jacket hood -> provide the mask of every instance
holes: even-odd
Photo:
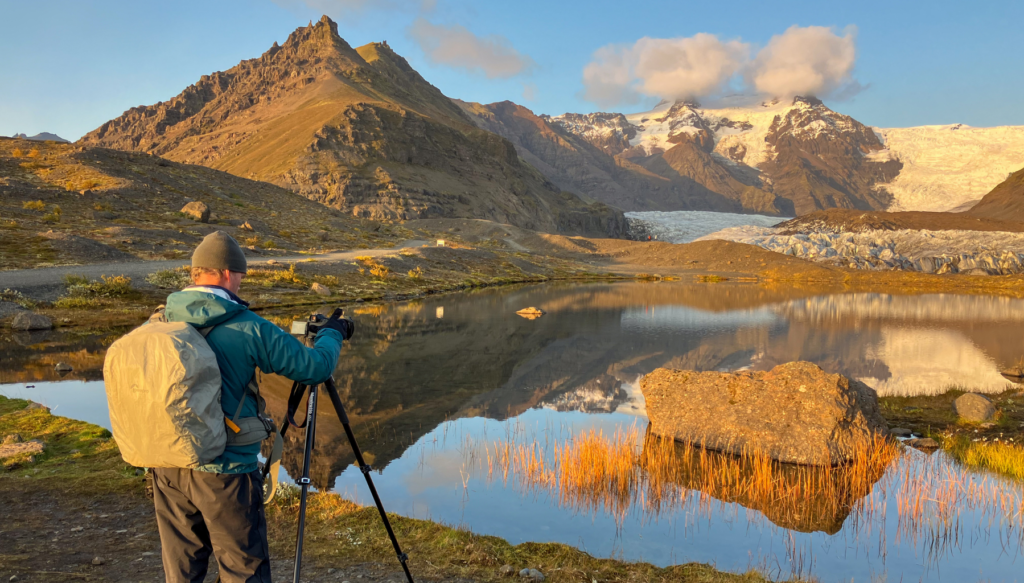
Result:
[[[176,322],[185,322],[201,328],[220,324],[234,317],[243,311],[247,311],[246,307],[208,292],[195,290],[188,290],[173,293],[168,296],[164,314],[169,321]]]

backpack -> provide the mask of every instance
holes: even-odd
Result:
[[[265,405],[254,377],[247,386],[234,416],[228,420],[221,406],[222,379],[216,357],[205,338],[214,327],[197,328],[185,322],[167,322],[161,306],[146,323],[114,342],[107,351],[103,370],[113,436],[126,463],[136,467],[157,468],[195,468],[211,462],[222,453],[227,445],[249,445],[276,436],[264,473],[272,478],[264,487],[264,497],[268,502],[275,492],[283,441],[273,421],[265,413]],[[257,400],[258,416],[239,418],[244,402],[250,394]]]

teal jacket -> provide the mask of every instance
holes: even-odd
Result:
[[[170,294],[167,299],[165,315],[169,321],[190,323],[198,328],[216,326],[207,337],[207,341],[216,356],[222,377],[221,405],[227,417],[233,416],[244,393],[257,368],[266,373],[274,373],[304,384],[318,384],[324,382],[333,372],[344,340],[337,330],[322,329],[317,335],[314,348],[307,348],[297,339],[274,324],[249,311],[247,307],[205,291],[186,290]],[[197,470],[201,471],[233,474],[250,472],[257,469],[257,456],[260,451],[260,443],[244,446],[228,446],[222,455]],[[240,417],[252,417],[257,415],[257,404],[250,394],[246,399]]]

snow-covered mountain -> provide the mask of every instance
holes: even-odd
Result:
[[[739,100],[709,109],[691,101],[663,102],[650,111],[632,114],[609,113],[538,115],[509,102],[488,105],[462,104],[480,126],[512,140],[519,152],[559,187],[632,211],[659,210],[709,210],[795,216],[830,207],[866,210],[966,210],[1015,170],[1024,167],[1024,127],[974,128],[962,125],[883,129],[868,127],[853,118],[830,109],[815,98],[799,98],[752,104]]]

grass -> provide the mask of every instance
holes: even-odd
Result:
[[[570,546],[552,543],[527,543],[513,545],[500,538],[480,535],[429,521],[412,519],[390,514],[389,518],[403,550],[410,555],[409,567],[417,578],[463,577],[481,581],[503,581],[498,569],[503,565],[510,565],[517,570],[524,568],[537,568],[552,582],[617,582],[621,581],[714,583],[739,582],[750,583],[767,581],[758,573],[734,574],[721,572],[708,565],[691,563],[661,569],[647,563],[630,563],[607,559],[598,559]],[[307,513],[305,557],[325,566],[379,562],[398,569],[393,550],[376,509],[372,507],[361,507],[333,493],[312,493],[309,498]],[[278,497],[268,509],[268,521],[273,553],[293,553],[292,541],[298,510],[298,488],[283,487]]]
[[[18,434],[26,441],[39,438],[46,446],[44,452],[35,456],[35,462],[29,463],[22,457],[0,459],[0,480],[15,479],[47,480],[50,485],[61,489],[95,494],[132,491],[141,493],[141,482],[135,475],[134,469],[124,463],[109,431],[98,426],[50,414],[48,410],[39,408],[27,409],[29,401],[0,397],[0,435]]]
[[[139,295],[132,287],[132,279],[123,275],[111,276],[102,275],[100,281],[91,281],[82,276],[70,275],[65,277],[66,293],[53,303],[53,307],[60,309],[89,309],[106,306],[111,299],[128,299]]]
[[[943,449],[959,462],[970,468],[983,469],[1024,481],[1024,450],[1021,446],[1003,442],[986,442],[972,441],[968,436],[959,435],[943,441]]]
[[[47,205],[41,200],[34,201],[27,201],[22,204],[22,209],[26,210],[45,211]]]
[[[471,577],[479,581],[500,581],[498,568],[506,564],[517,568],[538,568],[552,581],[630,581],[716,583],[761,583],[766,580],[756,573],[738,574],[723,573],[707,565],[691,563],[662,569],[646,563],[631,563],[596,558],[567,545],[544,543],[511,544],[500,538],[475,534],[433,522],[392,515],[388,516],[405,551],[410,554],[410,567],[418,578],[445,577]],[[0,473],[0,492],[5,481],[16,480],[19,488],[28,480],[34,480],[36,488],[70,492],[83,499],[113,493],[135,498],[144,505],[143,483],[134,469],[123,462],[109,432],[97,426],[52,415],[46,409],[26,409],[28,401],[0,397],[0,436],[18,432],[24,440],[41,439],[47,448],[31,462],[18,458],[4,460]],[[399,568],[375,507],[361,507],[333,493],[311,493],[307,513],[305,559],[320,566],[341,566],[375,561]],[[298,489],[284,484],[267,508],[269,537],[275,557],[291,555],[298,510]]]

